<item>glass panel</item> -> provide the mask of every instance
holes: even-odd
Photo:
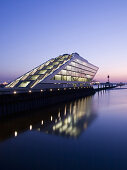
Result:
[[[75,72],[72,72],[71,75],[74,76],[75,76]]]
[[[83,78],[79,77],[78,81],[83,81]]]
[[[76,76],[79,77],[79,73],[76,73]]]
[[[38,75],[35,75],[31,76],[30,80],[35,80],[40,76]]]
[[[83,74],[81,74],[81,77],[85,77],[85,75]]]
[[[75,66],[75,62],[71,62],[70,65]]]
[[[31,82],[29,81],[24,81],[26,82],[22,82],[19,86],[20,87],[25,87]]]
[[[67,54],[68,55],[63,55],[62,58],[68,58],[69,55]]]
[[[78,77],[72,77],[72,81],[78,81]]]
[[[61,80],[61,75],[55,75],[55,80]]]
[[[53,67],[51,64],[49,67],[48,65],[46,69],[52,69]]]
[[[67,70],[71,70],[71,66],[68,65],[66,68]]]
[[[71,71],[67,71],[67,75],[71,75]]]
[[[61,70],[59,73],[63,75],[66,75],[66,70]]]
[[[45,74],[47,70],[42,70],[38,73],[41,74]]]
[[[36,80],[36,82],[35,80],[31,86],[32,89],[36,84],[37,84],[41,81],[40,80]]]
[[[82,75],[83,74],[79,73],[79,77],[82,77]]]
[[[62,58],[58,59],[58,61],[63,61],[64,59],[65,58]]]
[[[62,80],[65,81],[67,80],[67,76],[62,76]]]
[[[46,66],[51,62],[49,61],[45,63],[45,67]]]
[[[40,70],[44,67],[44,64],[43,64],[37,69]]]
[[[28,77],[29,73],[25,74],[21,79],[22,80],[24,80]]]
[[[53,65],[58,65],[60,63],[58,62],[53,62]]]
[[[71,81],[71,76],[67,76],[67,81]]]
[[[37,70],[38,69],[34,69],[30,74],[31,75],[33,75]]]
[[[90,75],[86,75],[87,78],[91,78],[91,76]]]

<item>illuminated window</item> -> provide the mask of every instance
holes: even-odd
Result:
[[[24,80],[28,77],[29,73],[25,74],[21,79],[22,80]]]
[[[81,69],[79,67],[78,72],[81,72]]]
[[[61,57],[66,58],[70,55],[66,54],[68,55],[64,55]]]
[[[79,77],[79,73],[76,73],[76,76]]]
[[[40,70],[44,67],[44,64],[43,64],[37,69]]]
[[[47,70],[42,70],[38,73],[41,74],[45,74]]]
[[[74,67],[71,68],[72,71],[76,71],[77,73],[78,68]]]
[[[78,81],[83,81],[84,79],[80,77],[79,76]]]
[[[91,76],[90,75],[86,75],[87,78],[91,78]]]
[[[31,76],[30,80],[35,80],[40,76],[38,75],[35,75]]]
[[[25,87],[31,82],[29,81],[25,81],[23,82],[18,86],[21,87]]]
[[[68,65],[66,68],[67,70],[71,70],[71,66]]]
[[[53,67],[51,64],[49,67],[48,65],[46,69],[52,69]]]
[[[29,74],[32,75],[38,70],[35,69]]]
[[[70,65],[75,66],[75,62],[71,62]]]
[[[67,71],[67,75],[71,75],[71,71]]]
[[[58,62],[53,62],[53,65],[58,65],[60,63]]]
[[[61,75],[55,75],[55,80],[61,80]]]
[[[61,69],[60,74],[65,75],[66,75],[66,70],[62,70]]]
[[[75,77],[75,72],[72,72],[71,75]]]
[[[62,80],[65,81],[67,80],[67,76],[62,76]]]
[[[72,77],[72,81],[78,81],[78,77]]]
[[[35,80],[31,86],[32,89],[36,84],[38,84],[40,80],[36,80],[36,82]]]
[[[71,81],[71,76],[67,76],[67,81]]]
[[[44,65],[46,66],[50,63],[51,59],[50,61],[46,62]]]
[[[57,61],[63,61],[64,59],[65,58],[61,58]]]

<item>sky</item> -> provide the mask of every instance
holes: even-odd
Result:
[[[0,83],[5,81],[9,82],[25,73],[49,59],[54,58],[62,54],[67,53],[72,54],[70,53],[76,52],[91,63],[99,67],[99,69],[94,79],[101,82],[107,82],[107,75],[110,75],[110,82],[127,82],[127,11],[127,0],[0,0]]]

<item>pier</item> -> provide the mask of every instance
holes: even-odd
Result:
[[[97,85],[96,84],[95,91],[97,91],[106,90],[118,87],[119,86],[121,85],[114,83],[101,83]]]
[[[29,90],[29,89],[22,91],[24,90],[16,90],[12,89],[9,91],[10,90],[1,89],[0,92],[0,117],[4,117],[14,115],[14,114],[22,112],[45,107],[53,105],[60,103],[69,101],[74,100],[78,98],[89,96],[94,94],[98,91],[103,90],[107,90],[118,87],[118,85],[116,84],[109,84],[109,85],[102,83],[104,84],[100,84],[95,88],[93,88],[93,86],[80,87],[66,88],[59,88],[38,90]]]
[[[16,91],[11,92],[7,94],[3,94],[3,92],[0,96],[0,116],[5,116],[17,113],[31,110],[35,109],[52,105],[63,102],[73,100],[78,98],[87,96],[92,95],[96,92],[95,91],[92,86],[91,88],[90,86],[88,87],[81,87],[73,88],[53,89],[49,89],[37,91],[31,91],[29,90],[26,92],[19,93]]]

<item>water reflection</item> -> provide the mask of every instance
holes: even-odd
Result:
[[[90,97],[79,99],[72,102],[57,105],[49,108],[45,108],[45,109],[32,112],[30,114],[26,114],[26,113],[15,118],[10,118],[7,120],[2,120],[0,123],[0,141],[2,141],[11,137],[16,137],[22,133],[29,130],[39,131],[42,133],[46,133],[55,135],[59,135],[65,137],[69,137],[76,138],[80,136],[82,132],[86,130],[91,123],[97,116],[94,110],[92,102],[93,99],[90,95]]]
[[[80,136],[80,135],[83,131],[87,129],[88,125],[96,118],[96,114],[92,112],[91,102],[92,98],[90,97],[88,98],[83,99],[70,103],[70,105],[65,105],[64,109],[59,112],[58,116],[58,120],[54,122],[54,124],[49,127],[45,128],[45,129],[41,127],[41,130],[48,133],[53,134],[60,135],[68,137],[76,137]],[[66,114],[67,111],[67,116]]]

